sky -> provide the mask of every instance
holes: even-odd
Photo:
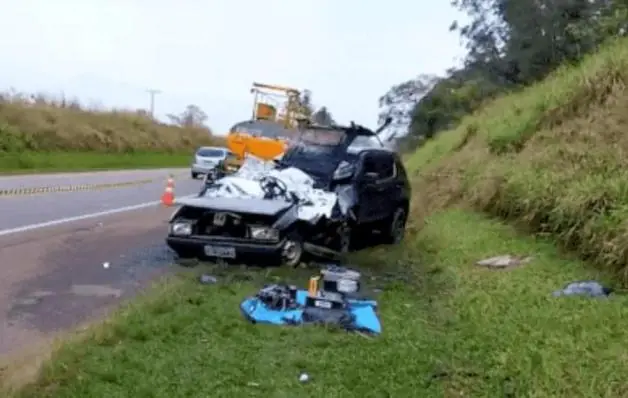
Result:
[[[87,105],[124,108],[149,108],[148,88],[162,91],[155,98],[155,113],[162,119],[169,113],[181,113],[187,104],[197,104],[207,113],[209,126],[217,133],[226,132],[230,126],[250,116],[253,99],[249,91],[254,81],[311,90],[314,105],[326,105],[338,123],[354,122],[374,127],[377,122],[378,98],[394,85],[422,73],[441,74],[449,67],[460,64],[464,52],[457,34],[447,31],[453,19],[465,20],[447,1],[399,0],[177,0],[0,0],[0,51],[1,57],[0,90],[12,88],[22,92],[40,92],[77,98]]]

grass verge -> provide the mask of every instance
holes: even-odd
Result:
[[[588,57],[578,66],[562,68],[544,81],[525,90],[498,99],[464,120],[453,130],[442,133],[415,153],[408,163],[419,174],[421,190],[439,203],[463,202],[481,211],[517,222],[533,232],[551,235],[555,241],[584,258],[616,273],[624,282],[628,281],[628,197],[628,139],[626,134],[628,97],[628,39],[624,38],[610,43],[599,52]]]
[[[191,153],[152,153],[148,152],[132,153],[104,153],[82,152],[24,152],[22,153],[7,153],[0,155],[0,174],[14,174],[52,172],[127,169],[173,167],[185,167],[190,165],[192,157]]]
[[[371,397],[394,396],[446,397],[461,396],[486,397],[614,397],[628,394],[623,378],[628,369],[628,352],[623,343],[628,336],[625,318],[628,308],[625,295],[606,300],[552,297],[550,292],[573,280],[602,277],[578,260],[563,258],[550,243],[519,235],[513,228],[460,209],[430,215],[420,233],[409,236],[405,247],[380,247],[358,255],[354,260],[367,275],[367,285],[383,289],[378,298],[385,334],[373,339],[315,327],[283,328],[248,324],[239,314],[238,303],[246,296],[255,292],[263,282],[291,279],[305,285],[309,272],[221,270],[218,285],[200,285],[192,275],[174,277],[78,341],[64,346],[44,368],[38,380],[19,392],[18,397],[184,397],[224,396],[241,397]],[[535,256],[530,264],[504,272],[479,268],[473,264],[479,259],[506,253]],[[310,383],[300,384],[297,379],[301,370],[313,377]]]

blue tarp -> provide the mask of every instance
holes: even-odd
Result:
[[[276,310],[269,308],[256,297],[251,297],[246,299],[240,304],[240,308],[244,316],[252,322],[279,325],[297,325],[307,323],[303,318],[304,308],[308,292],[304,290],[298,290],[296,300],[299,307],[292,309],[280,310]],[[351,319],[350,325],[345,324],[341,325],[350,330],[357,330],[377,334],[381,333],[381,325],[376,312],[377,302],[373,300],[353,299],[348,299],[348,304],[346,312]],[[333,310],[324,310],[316,309],[319,311],[335,311]]]

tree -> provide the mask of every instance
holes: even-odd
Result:
[[[300,107],[300,112],[303,117],[310,118],[314,112],[314,108],[312,102],[312,95],[311,91],[306,89],[302,93],[299,99]]]
[[[470,17],[471,23],[461,26],[454,21],[450,29],[459,32],[469,51],[466,61],[467,67],[472,65],[501,80],[503,84],[526,85],[543,78],[562,63],[577,61],[585,54],[594,50],[610,36],[625,34],[626,20],[626,0],[547,0],[525,1],[501,0],[455,0],[451,3]]]
[[[327,125],[327,126],[335,124],[335,122],[331,114],[325,106],[321,107],[317,111],[312,114],[311,119],[313,123],[323,125]]]
[[[392,117],[394,126],[403,133],[408,132],[405,142],[409,145],[419,145],[440,131],[452,127],[466,115],[476,110],[485,102],[507,91],[517,90],[543,78],[562,64],[576,62],[588,53],[597,49],[601,43],[610,37],[628,35],[628,2],[624,0],[545,0],[525,1],[503,0],[453,0],[452,5],[468,15],[470,22],[466,24],[452,23],[449,29],[459,33],[467,49],[467,54],[462,68],[448,71],[443,78],[421,75],[417,78],[393,86],[380,100],[380,120]]]
[[[167,116],[172,123],[184,127],[206,127],[206,122],[208,118],[207,114],[199,107],[193,104],[189,104],[186,108],[180,115],[168,114]]]
[[[422,97],[426,95],[439,80],[436,76],[423,74],[415,78],[393,86],[389,91],[379,98],[379,104],[380,112],[378,116],[380,125],[388,118],[392,118],[392,122],[390,126],[391,131],[402,135],[406,133],[411,122],[413,110]]]

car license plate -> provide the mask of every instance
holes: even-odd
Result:
[[[231,247],[215,246],[209,245],[204,246],[204,252],[206,256],[210,257],[227,258],[232,258],[232,259],[236,257],[236,253],[235,248]]]

